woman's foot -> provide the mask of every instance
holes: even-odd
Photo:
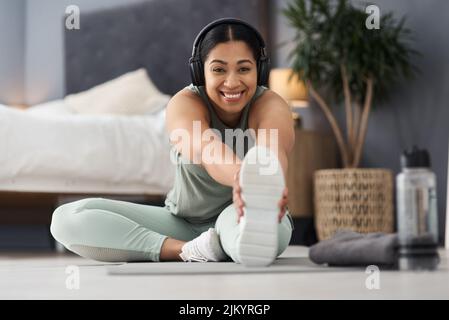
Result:
[[[239,262],[248,266],[266,266],[271,264],[276,258],[278,246],[278,215],[279,211],[278,202],[282,195],[285,185],[284,179],[281,166],[277,157],[272,151],[264,147],[256,146],[249,150],[243,161],[240,172],[240,179],[241,195],[245,205],[243,211],[243,216],[240,220],[240,235],[237,241],[237,251]]]
[[[182,251],[180,255],[183,261],[193,261],[202,262],[213,261],[217,262],[226,260],[227,256],[221,247],[219,237],[216,232],[214,228],[210,228],[209,230],[204,232],[198,237],[184,244]]]

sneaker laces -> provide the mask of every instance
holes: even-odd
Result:
[[[195,242],[190,241],[183,246],[180,256],[184,261],[189,262],[195,261],[196,262],[207,262],[208,260],[207,258],[202,255],[201,254],[198,249]]]
[[[222,261],[226,259],[226,255],[220,245],[218,236],[213,228],[210,228],[208,231],[204,232],[198,237],[186,243],[182,248],[182,252],[180,253],[180,257],[185,261],[205,262],[210,261]]]

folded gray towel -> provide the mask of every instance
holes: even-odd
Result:
[[[310,247],[309,252],[309,257],[314,263],[321,264],[326,263],[330,265],[340,266],[359,265],[396,265],[398,256],[397,251],[398,239],[397,234],[375,233],[362,234],[348,230],[340,230],[331,238],[320,242]]]

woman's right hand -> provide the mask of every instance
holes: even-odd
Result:
[[[240,223],[240,218],[244,215],[243,210],[245,204],[241,196],[241,188],[239,182],[239,178],[240,168],[234,176],[233,187],[233,203],[237,213],[237,218],[238,216],[237,222]],[[282,196],[278,203],[279,212],[278,217],[279,224],[286,213],[288,201],[288,189],[286,186],[283,191]]]
[[[241,197],[241,188],[239,184],[239,169],[234,176],[233,191],[233,203],[235,207],[237,214],[237,218],[238,216],[237,222],[239,223],[241,218],[243,215],[243,211],[244,203]]]

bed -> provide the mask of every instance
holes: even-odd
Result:
[[[52,210],[47,210],[67,201],[88,196],[104,196],[144,203],[161,202],[173,183],[173,167],[169,159],[168,139],[164,126],[164,107],[157,112],[140,116],[94,115],[75,116],[62,99],[34,106],[24,112],[0,105],[0,135],[7,138],[1,140],[0,167],[0,223],[49,223]],[[230,16],[244,19],[258,28],[265,38],[269,50],[268,1],[262,0],[237,1],[233,0],[149,0],[129,5],[89,12],[81,12],[81,28],[77,30],[64,30],[65,83],[66,95],[82,92],[133,70],[145,68],[152,81],[161,92],[170,96],[190,83],[187,62],[190,56],[193,39],[202,27],[213,19]],[[22,214],[17,209],[22,206],[27,213],[30,207],[35,208],[34,214]]]

